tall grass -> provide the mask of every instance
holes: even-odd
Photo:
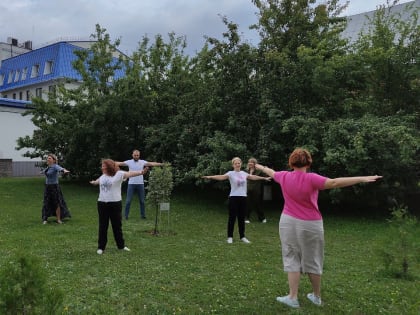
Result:
[[[87,184],[61,181],[62,190],[73,216],[62,225],[52,223],[41,225],[41,213],[43,186],[43,178],[19,179],[0,178],[0,266],[5,267],[16,254],[35,256],[40,259],[47,273],[50,285],[64,292],[63,314],[420,314],[420,269],[418,264],[413,267],[414,280],[410,281],[388,277],[383,271],[381,259],[376,253],[377,240],[389,231],[387,220],[371,220],[360,218],[325,217],[326,256],[322,288],[324,305],[320,307],[311,304],[305,297],[310,290],[310,284],[306,277],[302,278],[299,296],[301,308],[295,311],[277,303],[274,297],[286,294],[288,290],[286,275],[282,271],[278,234],[278,221],[281,205],[266,204],[267,225],[253,221],[246,226],[246,235],[252,244],[239,243],[236,225],[233,245],[226,244],[227,211],[224,194],[201,191],[175,191],[171,204],[169,229],[166,217],[162,217],[159,236],[153,236],[155,209],[146,206],[147,220],[140,220],[138,201],[133,199],[129,221],[123,221],[124,236],[131,253],[117,250],[110,229],[107,249],[102,256],[96,254],[97,238],[97,224],[96,201],[99,189]]]

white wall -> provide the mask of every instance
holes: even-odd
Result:
[[[21,116],[22,110],[0,106],[0,158],[6,159],[7,158],[13,159],[13,161],[34,161],[40,159],[32,159],[22,156],[23,153],[29,149],[26,148],[20,151],[14,150],[17,145],[16,140],[20,137],[28,136],[32,136],[35,127],[30,119],[31,119],[31,116]]]

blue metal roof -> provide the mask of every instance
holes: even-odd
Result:
[[[77,57],[74,53],[75,50],[85,49],[67,42],[59,42],[14,57],[3,60],[0,69],[0,77],[3,77],[3,85],[0,85],[0,92],[36,84],[57,79],[67,78],[81,81],[83,77],[73,68],[72,63]],[[121,70],[116,73],[115,78],[121,78],[125,73]],[[38,66],[38,75],[34,77],[33,72]],[[51,67],[50,71],[46,71],[47,67]],[[26,78],[23,77],[26,70]],[[113,60],[116,62],[116,58]]]
[[[69,78],[79,80],[81,80],[81,76],[72,68],[72,63],[76,58],[74,51],[82,48],[70,44],[65,42],[60,42],[35,50],[10,58],[3,60],[0,69],[0,75],[3,75],[3,84],[0,88],[0,91],[31,85],[60,78]],[[44,74],[47,63],[52,64],[51,72]],[[38,66],[38,75],[34,77],[33,72],[35,66]],[[22,78],[26,68],[26,78]]]

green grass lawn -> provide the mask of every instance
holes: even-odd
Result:
[[[322,296],[324,305],[320,308],[312,304],[305,298],[311,287],[306,277],[302,278],[299,296],[301,308],[295,310],[279,304],[274,298],[288,293],[287,279],[282,269],[278,231],[278,222],[281,206],[266,205],[267,224],[252,222],[246,226],[246,235],[252,244],[239,243],[236,225],[233,245],[226,244],[227,209],[224,196],[197,191],[176,191],[171,202],[169,230],[164,212],[159,236],[153,236],[155,210],[147,205],[147,220],[140,220],[137,199],[133,200],[130,219],[123,222],[124,237],[131,252],[117,251],[110,227],[107,248],[103,255],[97,255],[97,220],[96,203],[98,187],[61,180],[61,187],[73,217],[62,225],[51,222],[46,225],[41,225],[41,212],[44,178],[26,179],[0,178],[0,266],[7,264],[17,252],[39,257],[47,272],[50,285],[65,292],[63,314],[420,314],[420,265],[410,266],[414,279],[410,281],[387,276],[376,250],[379,238],[388,232],[387,220],[350,219],[337,217],[324,217],[326,246]]]

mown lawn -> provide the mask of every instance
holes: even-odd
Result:
[[[282,271],[278,234],[278,221],[281,205],[266,204],[267,224],[252,222],[246,226],[246,234],[252,244],[243,244],[238,241],[236,226],[233,245],[226,244],[227,213],[224,195],[202,191],[176,191],[171,202],[170,225],[168,229],[165,213],[162,218],[159,236],[153,236],[155,210],[148,204],[146,221],[139,218],[137,199],[133,201],[130,220],[123,222],[124,237],[131,252],[117,251],[110,229],[107,249],[102,256],[96,255],[97,227],[96,201],[99,189],[85,184],[61,180],[62,189],[73,217],[62,225],[52,223],[41,225],[41,210],[44,178],[27,179],[0,178],[0,267],[9,263],[17,253],[39,257],[48,274],[50,285],[65,292],[62,314],[420,314],[420,264],[410,265],[413,280],[394,279],[383,272],[383,265],[377,251],[379,241],[389,230],[388,221],[359,218],[324,217],[326,253],[323,281],[323,307],[313,306],[305,297],[310,290],[310,283],[305,276],[301,282],[300,299],[301,308],[295,311],[277,303],[274,297],[286,294],[288,290],[286,275]]]

